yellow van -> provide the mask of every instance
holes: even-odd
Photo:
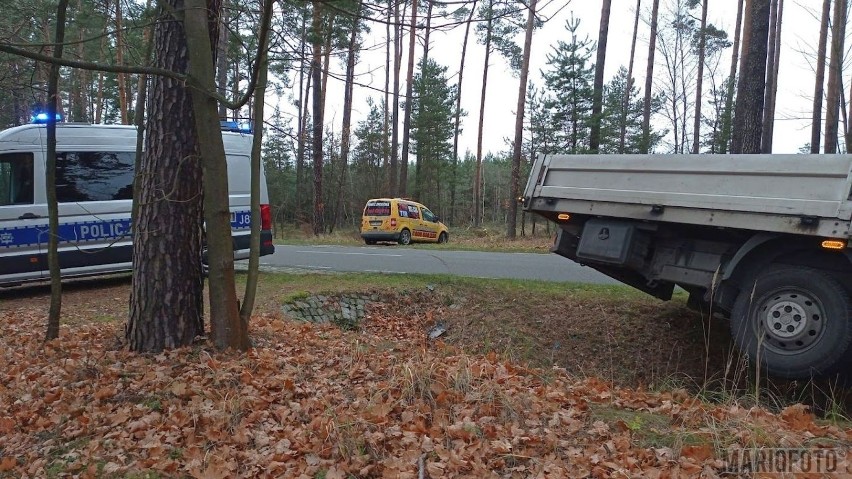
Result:
[[[430,242],[445,243],[449,240],[448,228],[440,222],[438,217],[422,204],[401,198],[381,198],[368,200],[363,212],[361,227],[361,236],[367,245],[373,245],[380,241],[391,242],[396,242],[402,245],[406,245],[412,242]]]

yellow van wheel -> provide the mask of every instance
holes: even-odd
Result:
[[[411,243],[411,234],[409,230],[407,229],[403,229],[400,233],[399,240],[398,238],[398,243],[401,245],[407,245]]]
[[[438,243],[443,244],[448,242],[448,235],[446,232],[442,232],[439,236],[438,241]]]

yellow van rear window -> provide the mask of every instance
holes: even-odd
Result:
[[[391,206],[389,202],[373,201],[366,204],[364,215],[367,216],[389,216],[391,213]]]

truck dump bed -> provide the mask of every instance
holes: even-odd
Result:
[[[534,163],[524,194],[524,202],[526,210],[547,215],[565,213],[706,225],[752,230],[839,237],[849,237],[850,231],[852,172],[852,155],[541,155]]]

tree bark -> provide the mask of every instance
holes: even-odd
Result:
[[[115,5],[116,47],[116,60],[118,64],[124,64],[124,51],[125,47],[123,27],[123,18],[121,0],[116,0]],[[123,73],[119,73],[117,78],[119,91],[119,107],[121,122],[124,125],[129,124],[128,113],[128,98],[126,84],[126,75]]]
[[[820,28],[816,67],[815,85],[813,103],[810,152],[814,154],[818,154],[820,150],[822,133],[822,116],[825,76],[828,34],[831,6],[831,0],[824,0],[823,5]]]
[[[211,333],[212,341],[218,349],[247,350],[250,346],[248,335],[248,323],[241,318],[236,293],[233,250],[231,234],[227,164],[223,140],[218,118],[217,101],[208,92],[216,92],[216,76],[213,49],[218,37],[209,25],[218,25],[218,15],[221,9],[220,0],[186,0],[187,9],[184,15],[186,32],[190,79],[194,87],[190,91],[203,172],[203,205],[206,233],[209,273],[208,277]]]
[[[750,34],[748,38],[744,38],[744,45],[748,44],[748,50],[743,55],[743,67],[738,85],[735,117],[731,149],[732,153],[759,153],[761,146],[763,107],[764,99],[767,56],[767,45],[769,25],[770,0],[751,0],[746,22],[750,29]]]
[[[723,154],[727,153],[731,134],[733,115],[733,108],[734,90],[736,83],[736,76],[739,58],[743,13],[744,0],[738,0],[737,15],[735,25],[735,30],[730,71],[726,87],[726,93],[721,138],[718,145],[717,151]]]
[[[826,114],[824,144],[824,153],[829,154],[837,153],[839,122],[841,78],[844,49],[846,14],[846,0],[835,0],[831,37],[831,48],[828,72],[828,82],[826,100]]]
[[[257,60],[259,64],[258,77],[254,92],[253,117],[253,135],[251,159],[251,223],[249,265],[244,296],[239,310],[241,325],[245,325],[246,337],[249,323],[254,306],[259,275],[259,264],[261,221],[260,200],[261,185],[260,181],[263,132],[264,120],[265,94],[267,87],[269,58],[268,54],[269,46],[269,31],[272,15],[273,0],[265,0]]]
[[[151,93],[148,106],[149,120],[146,126],[145,152],[139,162],[137,170],[142,179],[138,194],[138,214],[133,223],[133,251],[134,263],[129,317],[126,334],[130,350],[142,352],[157,352],[164,349],[189,345],[197,335],[203,334],[202,300],[203,282],[200,260],[201,252],[202,173],[198,155],[195,128],[187,128],[193,118],[190,95],[184,83],[171,78],[154,76],[151,82]],[[161,17],[155,29],[156,66],[185,74],[188,64],[184,24],[171,14],[184,10],[184,0],[162,0]]]
[[[313,233],[318,235],[324,232],[324,210],[322,185],[323,181],[323,124],[324,118],[322,84],[322,36],[320,35],[322,19],[321,15],[322,3],[313,3],[312,29],[313,33],[312,72],[314,86],[313,93],[313,134],[312,143],[313,149],[312,154],[313,158],[314,178]]]
[[[350,150],[351,123],[354,83],[354,75],[356,55],[358,47],[358,38],[362,0],[358,0],[349,41],[349,50],[347,56],[346,81],[345,80],[344,103],[341,136],[340,157],[339,161],[341,166],[339,176],[334,216],[333,226],[336,226],[339,212],[342,208],[343,189],[347,169]]]
[[[603,86],[608,34],[608,30],[611,7],[611,0],[602,0],[602,7],[599,31],[593,88],[592,122],[590,132],[590,140],[589,144],[591,153],[595,154],[599,152],[602,108]]]
[[[47,341],[59,338],[59,332],[62,298],[61,272],[58,251],[59,217],[56,189],[56,117],[59,101],[58,88],[60,72],[60,65],[52,64],[49,72],[47,90],[47,112],[48,118],[46,131],[46,186],[50,236],[48,240],[48,262],[51,284],[51,292],[49,312],[45,339]],[[54,40],[55,46],[53,54],[54,58],[61,58],[63,54],[68,0],[59,0],[57,11],[55,35]]]
[[[434,0],[424,0],[428,3],[425,21],[424,44],[424,49],[421,61],[421,73],[424,72],[429,58],[429,48],[431,28],[432,13],[434,4]],[[420,201],[424,201],[422,179],[423,172],[420,170],[425,167],[420,163],[425,163],[428,159],[421,160],[421,155],[416,155],[415,182],[415,186],[414,197]]]
[[[216,82],[218,91],[223,96],[227,94],[228,52],[229,37],[228,20],[228,9],[226,5],[222,10],[222,14],[220,15],[219,32],[217,43],[217,75]],[[227,106],[221,102],[218,107],[218,115],[221,120],[227,120]]]
[[[641,5],[641,0],[637,0],[634,22],[634,26],[631,44],[631,49],[626,84],[621,107],[619,146],[619,153],[623,154],[625,152],[626,136],[626,119],[633,83],[633,73],[635,53]]]
[[[702,96],[704,67],[706,44],[706,29],[708,5],[709,0],[703,0],[702,7],[701,29],[699,33],[699,52],[697,80],[696,88],[695,111],[693,130],[693,137],[692,154],[698,154],[700,146],[700,137],[702,110]]]
[[[456,190],[458,162],[458,149],[461,113],[461,103],[464,68],[470,28],[473,16],[476,11],[477,0],[474,0],[467,20],[465,23],[465,32],[462,46],[460,63],[459,66],[458,83],[454,119],[454,126],[452,176],[453,180],[450,193],[450,208],[449,223],[453,225],[455,217]]]
[[[303,174],[305,159],[305,145],[307,133],[308,100],[311,81],[311,77],[310,72],[305,80],[305,66],[307,35],[306,20],[303,16],[302,23],[300,46],[301,51],[299,65],[299,94],[297,140],[296,163],[296,175],[294,205],[294,214],[293,219],[296,226],[303,218],[302,203],[302,195]]]
[[[413,94],[414,58],[415,50],[416,27],[417,13],[417,0],[412,0],[409,40],[408,57],[406,79],[406,96],[404,118],[403,131],[402,156],[400,166],[399,191],[401,196],[406,196],[408,175],[408,162],[410,143],[410,135],[411,113]]]
[[[507,227],[507,238],[512,239],[516,238],[518,200],[519,192],[520,168],[525,108],[528,77],[533,30],[535,26],[536,0],[530,0],[528,15],[526,26],[522,65],[520,75],[518,98],[516,108],[515,135],[514,136],[509,204]]]
[[[388,0],[388,7],[386,19],[386,47],[385,70],[384,95],[383,116],[383,127],[382,162],[381,172],[384,177],[380,184],[383,186],[383,191],[390,191],[388,181],[388,171],[390,159],[390,150],[387,142],[390,135],[390,113],[389,109],[390,101],[391,56],[391,44],[392,46],[391,36],[392,4],[396,0]]]
[[[398,151],[399,143],[399,98],[401,59],[401,42],[400,21],[399,2],[402,0],[394,0],[394,65],[392,119],[391,125],[392,135],[390,158],[390,165],[388,173],[389,177],[389,187],[390,197],[397,197],[399,192],[398,185],[398,171],[399,155]]]
[[[649,153],[650,147],[650,122],[653,80],[654,60],[656,49],[657,31],[657,27],[659,7],[659,0],[654,0],[652,9],[648,56],[646,71],[643,114],[643,137],[641,149],[643,153]]]
[[[481,226],[483,214],[482,170],[484,121],[487,84],[491,47],[491,39],[493,24],[493,7],[494,1],[490,0],[485,43],[485,56],[481,91],[480,112],[478,125],[477,148],[476,165],[474,181],[474,226],[477,227]]]
[[[780,65],[780,50],[781,28],[783,13],[783,0],[773,0],[771,8],[769,46],[766,87],[764,106],[763,128],[761,144],[761,153],[772,153],[772,147],[774,130],[775,110],[775,102],[777,94],[778,80],[778,73]]]

